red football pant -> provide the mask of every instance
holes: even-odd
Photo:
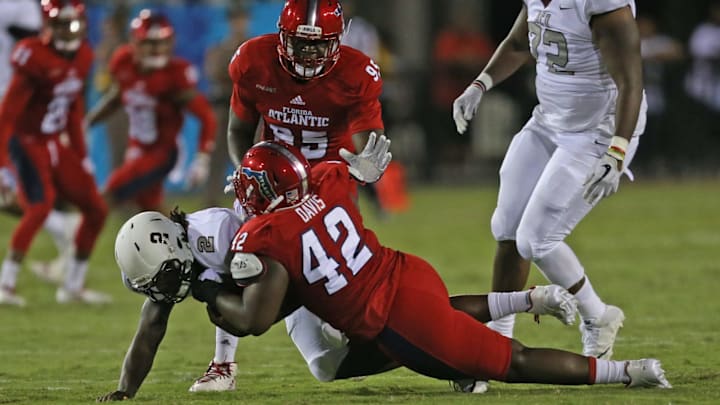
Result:
[[[11,247],[14,251],[26,253],[34,237],[43,224],[53,206],[58,195],[79,208],[82,214],[82,220],[75,238],[76,250],[79,255],[88,255],[91,251],[107,217],[108,208],[98,191],[93,176],[83,168],[81,158],[71,149],[60,142],[56,136],[45,140],[34,138],[13,136],[10,141],[10,154],[16,170],[18,179],[18,199],[24,213],[12,236]]]
[[[453,308],[450,303],[448,291],[438,274],[429,263],[418,257],[405,254],[397,271],[401,271],[399,286],[385,327],[377,338],[380,349],[395,361],[417,372],[432,377],[449,380],[465,378],[504,380],[510,365],[512,351],[511,340],[493,331],[467,314]]]
[[[177,160],[177,149],[156,149],[143,151],[139,148],[135,147],[129,150],[125,162],[111,174],[106,187],[105,193],[112,197],[114,202],[133,201],[143,210],[155,210],[161,206],[163,199],[163,182],[174,166]],[[134,153],[139,153],[138,157],[130,156]]]

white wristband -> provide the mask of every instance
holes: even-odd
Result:
[[[487,91],[491,89],[493,86],[493,81],[492,77],[488,74],[484,72],[482,72],[473,82],[473,84],[479,86],[483,91]]]

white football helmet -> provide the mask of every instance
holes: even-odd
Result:
[[[192,274],[193,255],[188,243],[187,233],[180,224],[174,222],[159,212],[147,211],[138,214],[129,219],[118,232],[115,244],[115,257],[122,274],[124,284],[133,291],[146,295],[154,302],[176,303],[182,301],[189,293]]]

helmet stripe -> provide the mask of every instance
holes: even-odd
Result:
[[[263,142],[257,145],[258,146],[267,147],[276,151],[281,154],[290,161],[296,174],[302,181],[302,186],[303,194],[307,193],[308,189],[308,174],[302,162],[291,152],[286,148],[278,144],[270,142]]]
[[[319,0],[309,0],[308,2],[307,17],[307,25],[314,26],[316,26],[317,21],[318,1]]]

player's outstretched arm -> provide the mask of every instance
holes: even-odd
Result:
[[[84,125],[88,128],[97,123],[102,121],[108,117],[122,105],[121,100],[121,93],[117,83],[113,82],[101,98],[86,115]]]
[[[531,60],[532,56],[530,52],[528,39],[527,8],[523,6],[509,33],[497,48],[487,65],[479,75],[453,103],[453,118],[456,124],[457,132],[461,134],[467,130],[468,124],[475,114],[483,94],[496,84],[502,82],[514,73],[522,66]]]
[[[155,303],[147,299],[144,304],[141,313],[141,318],[137,330],[130,347],[125,357],[117,390],[98,398],[98,402],[115,401],[134,397],[150,370],[159,345],[163,338],[167,328],[168,319],[174,304],[162,303]]]

